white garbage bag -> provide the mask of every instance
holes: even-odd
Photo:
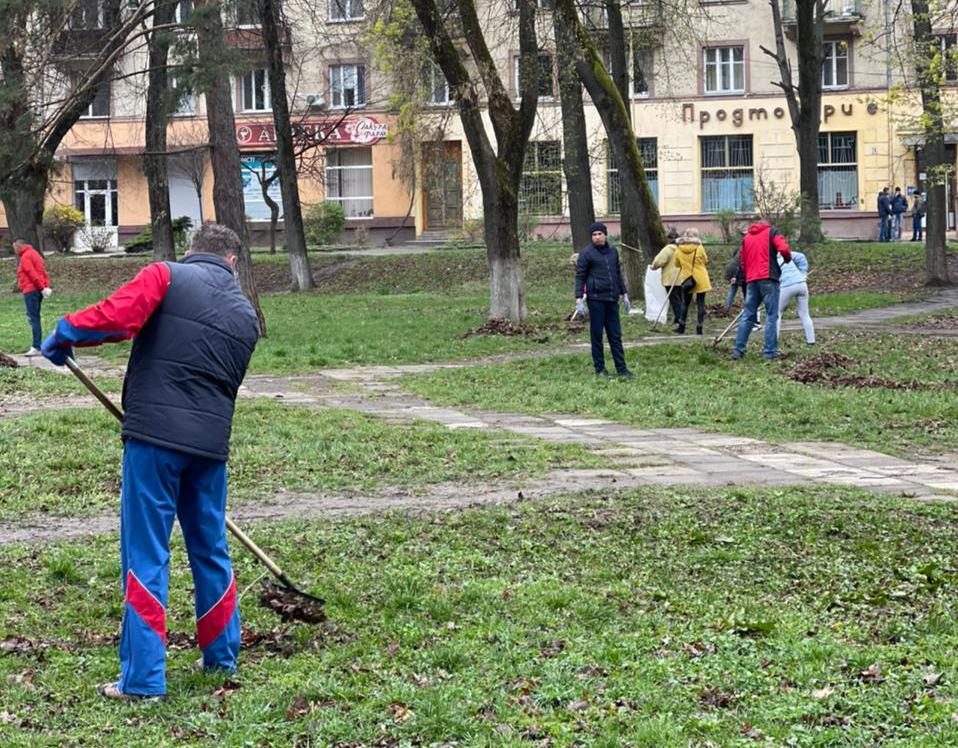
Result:
[[[665,322],[668,312],[666,303],[668,294],[667,289],[661,284],[661,269],[647,268],[644,283],[644,288],[646,305],[645,318],[651,322],[656,322],[656,315],[659,315],[659,324]]]

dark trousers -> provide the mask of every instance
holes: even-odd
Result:
[[[23,294],[26,314],[29,323],[32,331],[32,347],[39,350],[42,344],[42,328],[40,314],[43,295],[38,291],[28,292]]]
[[[682,315],[682,299],[683,293],[681,287],[677,285],[674,285],[669,293],[668,298],[669,305],[673,316],[673,323],[678,323],[678,322]]]
[[[697,327],[701,328],[704,322],[705,312],[705,293],[683,292],[681,312],[679,319],[680,327],[685,328],[689,308],[691,305],[693,295],[696,301],[697,311]]]
[[[608,339],[616,369],[620,374],[627,370],[622,342],[621,327],[619,315],[619,306],[617,301],[599,301],[588,298],[588,304],[590,319],[591,352],[596,373],[604,371],[605,367],[603,344],[603,329]]]
[[[921,241],[923,238],[922,216],[918,215],[912,215],[913,232],[912,241]]]

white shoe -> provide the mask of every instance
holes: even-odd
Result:
[[[753,327],[753,332],[758,331],[762,328],[762,324],[758,321]]]
[[[41,354],[39,350],[32,346],[29,350],[24,353],[24,356],[29,357],[37,356]]]

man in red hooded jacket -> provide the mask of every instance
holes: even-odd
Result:
[[[42,256],[29,244],[19,238],[12,242],[19,261],[17,272],[18,288],[23,292],[26,315],[32,330],[32,343],[30,349],[25,353],[26,357],[39,355],[42,342],[42,328],[40,314],[42,301],[51,295],[50,281]]]
[[[777,326],[775,322],[778,317],[780,267],[777,260],[779,253],[786,263],[791,261],[791,252],[785,236],[765,222],[751,225],[743,238],[740,254],[740,261],[746,284],[746,297],[744,309],[739,325],[732,354],[733,359],[743,358],[749,336],[755,326],[758,307],[763,302],[766,313],[765,336],[763,354],[766,359],[774,359],[777,355]]]

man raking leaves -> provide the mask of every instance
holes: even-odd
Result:
[[[235,400],[259,335],[256,314],[240,290],[232,270],[241,243],[233,231],[215,224],[205,224],[194,236],[191,250],[181,263],[150,263],[130,282],[96,305],[61,318],[42,346],[42,354],[55,364],[63,365],[73,346],[89,346],[135,338],[123,387],[123,453],[120,528],[122,580],[125,602],[119,649],[121,666],[119,680],[97,688],[105,697],[124,700],[161,697],[166,693],[165,656],[169,543],[174,517],[180,520],[195,586],[196,633],[204,669],[236,670],[240,641],[240,624],[235,580],[231,566],[225,531],[226,464]]]

